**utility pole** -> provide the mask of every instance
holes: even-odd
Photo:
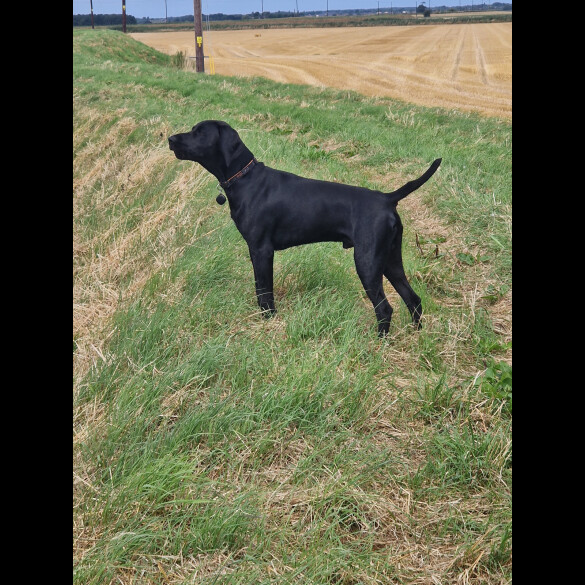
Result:
[[[91,25],[93,30],[94,28],[94,18],[93,7],[92,0],[90,0],[91,19]]]
[[[195,36],[196,68],[196,72],[204,72],[204,59],[203,44],[202,21],[202,17],[201,0],[194,0],[194,22]]]
[[[122,0],[122,25],[123,33],[126,33],[126,5],[125,0]]]
[[[165,0],[165,23],[168,23],[167,10],[167,0]]]

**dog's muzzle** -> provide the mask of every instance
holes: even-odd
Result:
[[[184,159],[184,158],[181,154],[180,144],[179,139],[175,136],[173,135],[168,138],[169,145],[169,149],[175,153],[176,158],[180,159]]]

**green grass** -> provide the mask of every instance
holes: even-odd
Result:
[[[511,124],[507,121],[333,90],[197,74],[181,69],[181,64],[114,31],[74,30],[74,584],[274,583],[329,584],[440,582],[511,583]],[[248,251],[225,206],[215,204],[215,180],[198,165],[174,159],[166,138],[207,118],[224,120],[236,127],[256,157],[268,165],[304,175],[390,191],[422,173],[437,156],[444,161],[429,183],[398,205],[405,228],[403,249],[406,273],[424,303],[423,330],[414,332],[405,306],[389,285],[386,292],[395,310],[389,339],[378,340],[374,314],[353,267],[353,254],[338,243],[323,243],[277,252],[275,262],[275,294],[279,315],[266,321],[258,314]]]

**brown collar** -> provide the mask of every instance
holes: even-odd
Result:
[[[224,182],[220,182],[221,187],[225,190],[233,183],[240,178],[249,172],[255,165],[258,161],[254,157],[245,167],[226,181]]]

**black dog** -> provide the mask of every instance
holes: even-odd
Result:
[[[422,176],[389,193],[325,181],[303,178],[290,173],[273,169],[256,160],[251,151],[244,145],[237,132],[225,122],[210,120],[196,124],[190,132],[172,135],[169,139],[169,146],[178,159],[196,161],[216,177],[228,198],[232,219],[248,245],[254,271],[258,304],[268,316],[276,312],[273,294],[273,267],[274,251],[294,246],[324,241],[341,241],[344,248],[354,247],[354,260],[358,275],[374,307],[380,336],[387,335],[393,311],[383,291],[382,275],[387,278],[407,305],[414,323],[418,328],[422,310],[420,297],[411,289],[404,272],[401,253],[403,227],[396,210],[397,202],[424,184],[437,171],[442,159],[436,159]],[[221,205],[226,200],[220,194],[217,199]]]

